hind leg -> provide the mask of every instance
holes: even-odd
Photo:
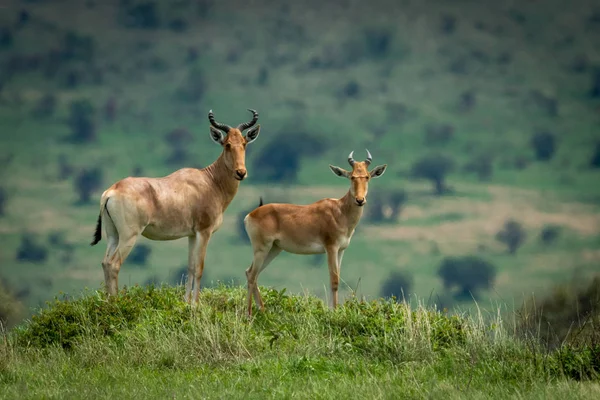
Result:
[[[248,288],[247,301],[247,308],[248,316],[251,316],[252,312],[252,297],[254,297],[261,310],[264,310],[264,305],[257,284],[257,278],[260,273],[276,256],[280,254],[281,248],[270,243],[270,244],[262,246],[254,251],[254,258],[251,266],[246,271]]]
[[[118,275],[122,264],[130,253],[136,242],[138,236],[143,229],[136,230],[132,229],[137,225],[133,219],[133,215],[125,213],[125,207],[115,199],[110,198],[107,204],[106,210],[103,214],[103,221],[105,222],[107,238],[109,243],[105,257],[102,264],[104,271],[106,289],[109,295],[115,296],[118,292]]]

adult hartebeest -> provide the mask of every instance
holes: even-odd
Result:
[[[189,237],[188,276],[186,286],[185,301],[191,302],[192,281],[194,293],[193,302],[198,300],[200,282],[202,277],[207,246],[212,234],[221,227],[224,212],[236,194],[240,183],[247,175],[245,164],[246,145],[255,140],[259,135],[260,125],[254,126],[258,119],[258,113],[252,109],[253,116],[251,121],[242,123],[235,128],[216,122],[212,110],[208,114],[211,138],[223,147],[221,155],[210,165],[202,169],[182,168],[167,176],[158,178],[129,177],[115,183],[102,194],[100,208],[93,245],[100,241],[102,222],[108,243],[106,252],[102,263],[108,295],[116,295],[118,290],[118,275],[121,266],[134,246],[139,234],[149,239],[161,241],[178,239],[184,237]],[[241,132],[251,128],[245,135]]]
[[[327,253],[333,308],[337,307],[339,277],[342,258],[345,250],[349,245],[356,227],[360,220],[366,200],[369,179],[381,176],[387,168],[387,164],[375,167],[371,172],[367,170],[373,158],[367,149],[367,158],[364,162],[354,161],[352,151],[347,159],[353,171],[347,171],[339,167],[330,165],[331,170],[338,176],[348,178],[351,182],[349,191],[340,199],[326,198],[308,205],[280,204],[274,203],[262,205],[262,198],[260,206],[245,216],[244,223],[253,248],[254,256],[252,264],[246,271],[248,286],[247,304],[249,317],[252,313],[252,293],[261,310],[265,310],[257,283],[258,276],[282,250],[295,254],[318,254]]]

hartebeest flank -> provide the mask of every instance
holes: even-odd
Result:
[[[367,158],[364,162],[354,161],[352,151],[347,159],[352,168],[351,172],[336,166],[329,166],[336,176],[348,178],[351,182],[350,188],[344,197],[339,199],[327,198],[308,205],[280,204],[274,203],[261,205],[246,216],[244,220],[245,227],[253,248],[254,256],[252,264],[246,271],[248,286],[247,304],[249,317],[252,313],[252,293],[261,310],[265,310],[257,282],[258,276],[282,250],[295,254],[318,254],[327,253],[333,308],[337,308],[339,278],[342,259],[345,250],[349,245],[356,227],[360,220],[366,200],[369,179],[381,176],[387,168],[387,164],[375,167],[371,172],[367,171],[373,156],[367,151]]]
[[[100,241],[102,222],[107,240],[107,248],[102,264],[108,295],[116,295],[118,291],[118,274],[122,265],[134,246],[139,234],[149,239],[160,241],[172,240],[189,237],[188,278],[186,284],[185,301],[191,302],[192,282],[194,292],[193,301],[197,302],[207,247],[212,234],[221,227],[224,212],[236,194],[240,183],[247,175],[245,164],[245,147],[259,136],[260,124],[253,128],[258,119],[258,113],[252,109],[253,117],[251,121],[240,124],[235,128],[216,122],[211,109],[208,115],[212,140],[224,147],[221,155],[210,165],[202,169],[182,168],[167,176],[158,178],[130,177],[120,180],[103,192],[100,203],[100,214],[98,218],[93,245]],[[243,136],[243,130],[252,128]]]

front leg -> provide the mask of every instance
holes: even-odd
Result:
[[[185,301],[191,304],[198,303],[200,284],[203,273],[205,259],[208,243],[212,234],[210,231],[202,231],[189,238],[188,280],[186,286],[186,292]],[[193,283],[193,301],[191,297],[192,288]]]
[[[328,261],[328,268],[330,276],[330,286],[332,294],[332,303],[334,310],[337,306],[338,302],[339,271],[338,258],[338,248],[333,247],[329,247],[326,249]]]

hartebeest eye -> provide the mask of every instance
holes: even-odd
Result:
[[[231,149],[231,144],[229,143],[227,143],[225,147],[227,148],[225,149],[229,149],[227,150]]]

